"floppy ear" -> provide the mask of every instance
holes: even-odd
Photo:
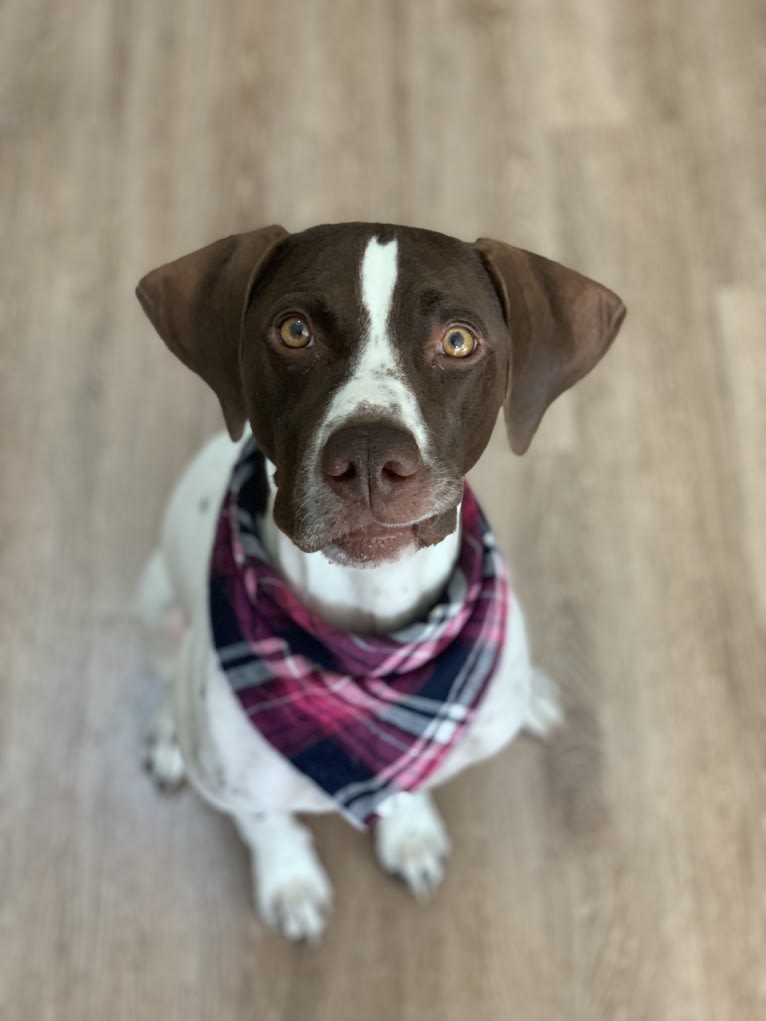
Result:
[[[526,451],[546,409],[554,399],[588,373],[605,353],[617,334],[627,312],[620,298],[606,287],[548,259],[491,239],[481,238],[474,245],[495,285],[511,337],[512,361],[509,389],[505,403],[506,427],[511,448],[519,455]]]
[[[142,278],[137,287],[136,294],[146,314],[167,346],[181,361],[205,380],[218,396],[229,433],[234,440],[240,438],[246,419],[246,414],[240,376],[240,337],[245,301],[259,270],[274,246],[289,234],[281,226],[273,225],[248,233],[230,236],[154,270]]]

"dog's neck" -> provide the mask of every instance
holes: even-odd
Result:
[[[362,568],[330,563],[321,552],[307,553],[300,550],[274,523],[272,512],[275,490],[269,477],[269,504],[261,526],[261,537],[272,563],[306,606],[333,626],[355,632],[384,633],[394,631],[417,619],[436,601],[455,565],[460,545],[460,526],[438,544],[417,550],[395,562]]]

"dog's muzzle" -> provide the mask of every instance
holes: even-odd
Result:
[[[412,434],[392,423],[368,421],[348,423],[337,428],[328,438],[319,456],[319,470],[324,497],[322,502],[332,521],[324,550],[330,558],[342,562],[362,564],[396,559],[404,552],[439,540],[454,527],[454,513],[444,513],[458,502],[453,493],[447,495],[442,484],[437,484],[433,471],[425,461]]]

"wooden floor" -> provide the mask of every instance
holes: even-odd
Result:
[[[10,0],[0,11],[0,418],[2,499],[0,503],[0,1014],[9,1021],[173,1021],[235,1019],[266,1021],[639,1021],[755,1021],[766,1017],[766,556],[766,8],[761,0],[416,0],[237,0],[216,4],[193,0]],[[390,220],[435,228],[469,239],[486,233],[557,257],[606,282],[624,297],[631,314],[614,350],[596,373],[551,411],[526,458],[513,459],[499,432],[475,474],[476,484],[512,561],[539,658],[563,682],[570,710],[568,731],[550,748],[521,740],[489,766],[461,776],[439,798],[456,846],[446,886],[424,907],[379,873],[368,842],[334,819],[317,824],[318,845],[337,888],[333,923],[319,948],[292,947],[262,929],[249,908],[247,858],[230,824],[187,793],[163,801],[139,769],[142,730],[158,692],[145,675],[129,600],[173,478],[219,420],[214,398],[163,349],[139,310],[132,288],[143,271],[226,233],[278,220],[290,229],[346,219]]]

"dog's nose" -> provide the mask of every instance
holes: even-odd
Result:
[[[388,503],[412,491],[418,484],[422,476],[424,466],[417,444],[410,433],[395,426],[376,423],[359,423],[342,427],[333,433],[326,442],[321,457],[321,469],[327,483],[341,498],[368,503],[375,510],[382,501]]]

